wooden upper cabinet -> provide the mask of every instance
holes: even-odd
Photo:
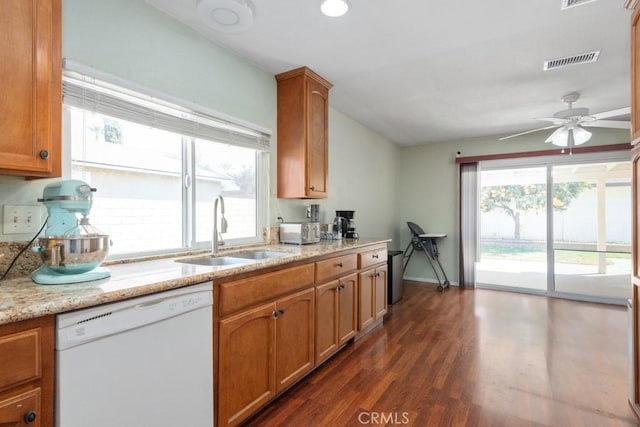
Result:
[[[0,173],[32,177],[52,177],[61,175],[61,0],[7,0],[2,3],[3,11],[0,15],[0,26],[2,33],[0,40],[0,94]]]
[[[306,66],[276,75],[278,103],[277,110],[277,175],[278,181],[277,186],[279,198],[327,198],[328,191],[328,95],[331,84]]]
[[[635,145],[640,142],[640,53],[640,2],[633,3],[633,11],[631,25],[631,92],[631,143]]]

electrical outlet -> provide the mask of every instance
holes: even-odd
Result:
[[[3,234],[30,234],[35,235],[42,225],[41,222],[41,205],[4,205],[3,216]]]

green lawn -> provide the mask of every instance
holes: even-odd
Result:
[[[514,245],[490,243],[481,243],[481,257],[484,259],[501,259],[519,261],[531,261],[546,262],[546,253],[545,248],[541,245],[534,245],[518,244]],[[556,263],[571,264],[596,265],[598,261],[598,253],[590,251],[555,250],[555,259]],[[607,253],[608,264],[612,264],[614,258],[621,259],[630,259],[632,254],[620,253]]]

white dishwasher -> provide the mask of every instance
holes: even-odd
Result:
[[[173,427],[178,426],[211,427],[213,422],[212,286],[210,282],[124,301],[63,314],[57,316],[56,365],[56,426],[61,427],[152,427]]]

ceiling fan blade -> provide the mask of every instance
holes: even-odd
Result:
[[[602,119],[619,116],[623,115],[630,114],[631,110],[630,107],[626,107],[618,109],[603,112],[595,114],[591,114],[592,117],[594,117],[599,120]]]
[[[557,125],[553,125],[544,127],[531,130],[511,135],[499,138],[499,140],[504,140],[523,135],[536,132],[538,131],[545,130],[553,128],[560,126],[561,125]]]
[[[554,125],[558,125],[559,126],[568,123],[568,120],[559,118],[551,117],[549,118],[537,118],[534,120],[545,121],[549,121],[554,123]]]
[[[631,125],[629,121],[606,120],[598,120],[590,122],[585,122],[581,123],[581,126],[588,127],[596,127],[611,128],[626,129],[630,129]]]

